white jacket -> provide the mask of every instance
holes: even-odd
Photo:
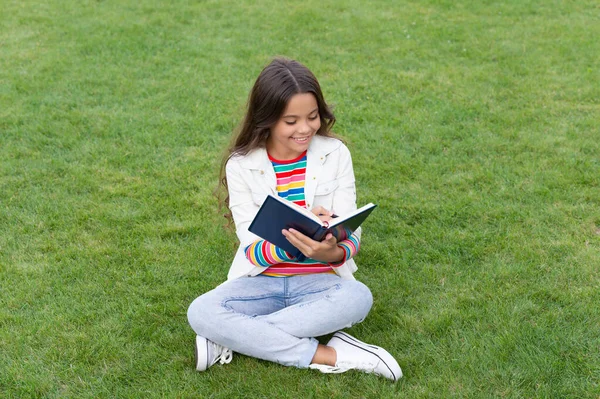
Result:
[[[255,266],[247,260],[244,250],[248,245],[260,238],[248,231],[248,227],[268,194],[276,195],[276,175],[265,148],[258,148],[243,156],[234,156],[227,162],[226,172],[229,194],[229,206],[235,223],[236,231],[240,244],[228,274],[228,281],[243,276],[256,276],[266,269]],[[340,215],[348,213],[356,209],[356,201],[355,180],[350,152],[342,142],[337,139],[314,135],[308,148],[305,187],[305,199],[308,210],[319,205]],[[341,266],[334,268],[337,274],[346,279],[354,279],[353,274],[357,269],[354,260],[350,259]],[[360,238],[360,227],[355,233]]]

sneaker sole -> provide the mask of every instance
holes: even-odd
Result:
[[[343,341],[350,345],[357,347],[370,353],[379,358],[389,371],[393,377],[393,380],[396,381],[401,378],[403,375],[402,371],[394,357],[383,348],[365,343],[341,331],[338,331],[332,336]],[[393,370],[396,366],[398,370]],[[393,369],[390,365],[394,365]]]
[[[208,369],[208,360],[205,356],[204,363],[207,363],[206,364],[203,368],[200,362],[201,360],[199,356],[199,351],[200,347],[205,347],[205,353],[208,353],[208,340],[202,337],[196,336],[195,343],[195,360],[196,370],[199,371],[204,371]]]

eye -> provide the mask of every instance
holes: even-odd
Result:
[[[315,120],[319,118],[319,114],[318,113],[313,116],[311,116],[310,115],[309,120]]]
[[[293,121],[285,121],[284,120],[285,124],[289,125],[293,125],[297,122]]]

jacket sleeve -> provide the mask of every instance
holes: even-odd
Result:
[[[334,193],[333,204],[333,210],[337,213],[343,215],[351,212],[357,209],[356,202],[356,195],[355,178],[353,170],[353,166],[350,152],[346,146],[342,145],[339,149],[340,153],[339,155],[338,172],[336,178],[339,184]],[[346,252],[345,260],[351,259],[360,250],[360,242],[362,229],[360,227],[347,239],[339,242],[338,245]]]
[[[253,201],[251,188],[248,181],[249,176],[243,176],[243,169],[239,163],[235,158],[231,158],[226,165],[226,175],[229,199],[229,206],[235,225],[236,233],[241,245],[245,247],[258,240],[259,237],[248,231],[248,227],[259,209],[259,206]]]
[[[345,145],[341,145],[337,151],[339,151],[336,178],[338,182],[338,186],[335,190],[333,200],[333,204],[332,208],[338,215],[345,215],[357,209],[356,202],[356,196],[355,179],[351,155],[348,149]]]
[[[226,174],[228,186],[229,200],[229,207],[232,213],[236,229],[236,233],[247,259],[254,265],[264,267],[283,262],[287,262],[295,260],[291,255],[267,241],[261,239],[248,230],[249,226],[260,207],[254,201],[252,197],[252,191],[250,186],[251,176],[244,176],[243,174],[248,171],[243,169],[235,159],[230,159],[226,166]]]

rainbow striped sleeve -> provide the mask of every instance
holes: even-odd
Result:
[[[249,245],[245,249],[245,254],[247,259],[255,266],[266,267],[289,262],[296,263],[296,259],[283,250],[267,241],[261,239]],[[333,267],[339,267],[357,254],[360,248],[360,241],[356,235],[352,234],[348,239],[338,242],[338,246],[344,250],[345,258],[340,261],[329,265]]]
[[[345,257],[340,261],[335,263],[331,263],[330,266],[335,267],[341,266],[343,264],[348,260],[355,256],[358,252],[360,248],[360,241],[358,237],[354,234],[344,240],[338,243],[338,247],[342,248],[345,253]]]
[[[245,254],[247,259],[255,266],[267,267],[276,264],[293,261],[296,260],[285,251],[267,241],[261,239],[256,241],[245,248]]]

